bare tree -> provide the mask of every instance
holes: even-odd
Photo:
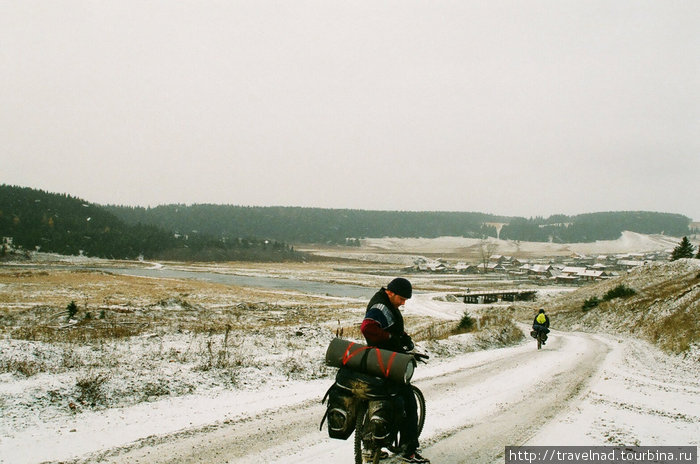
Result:
[[[480,239],[479,247],[480,251],[481,261],[483,265],[483,270],[485,274],[488,270],[489,258],[494,254],[498,247],[497,243],[489,241],[488,237]]]

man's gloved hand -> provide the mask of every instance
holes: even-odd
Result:
[[[414,349],[415,345],[411,338],[408,334],[404,333],[401,337],[401,342],[402,346],[407,350],[405,351],[410,351]]]

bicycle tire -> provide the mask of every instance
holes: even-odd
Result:
[[[355,464],[363,464],[362,447],[363,446],[362,441],[363,432],[365,425],[367,413],[368,408],[366,402],[362,401],[358,406],[355,426],[354,437],[354,450]]]
[[[418,411],[417,412],[418,419],[417,428],[417,434],[419,438],[424,427],[426,412],[426,403],[425,398],[421,390],[415,385],[411,385],[413,393],[416,399],[417,407]]]

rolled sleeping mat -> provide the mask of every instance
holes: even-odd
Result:
[[[334,367],[344,367],[354,371],[388,379],[399,383],[409,383],[414,371],[415,363],[414,359],[411,355],[385,350],[346,340],[334,338],[329,345],[326,354],[326,365]]]

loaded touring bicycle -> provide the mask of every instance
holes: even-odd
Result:
[[[354,452],[356,464],[362,464],[364,460],[375,463],[379,462],[385,448],[395,453],[399,453],[400,425],[405,416],[403,400],[398,391],[398,384],[409,384],[418,360],[423,361],[429,357],[416,353],[405,354],[379,349],[337,338],[330,343],[326,356],[326,365],[339,368],[335,381],[326,393],[322,401],[326,404],[326,411],[321,422],[321,429],[327,420],[328,433],[331,438],[346,440],[354,433]],[[410,385],[418,407],[418,435],[422,431],[425,419],[425,401],[423,393],[414,385]]]

